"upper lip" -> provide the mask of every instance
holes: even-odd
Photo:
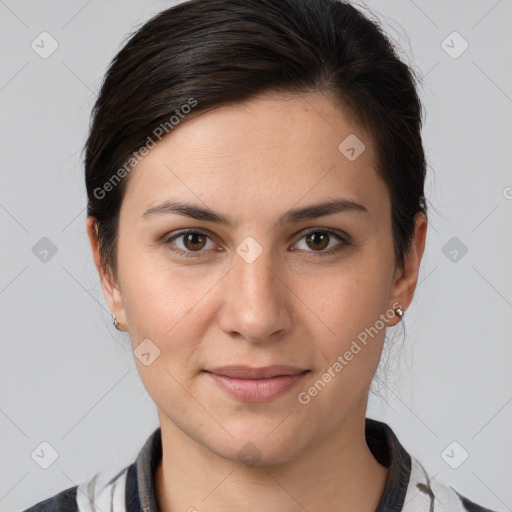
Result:
[[[256,367],[242,366],[226,366],[205,370],[207,372],[232,378],[249,379],[261,379],[287,375],[297,375],[309,371],[304,369],[287,365],[271,365],[271,366],[255,368]]]

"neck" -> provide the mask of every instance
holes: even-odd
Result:
[[[388,470],[377,462],[367,445],[364,430],[366,404],[354,412],[333,435],[312,446],[298,459],[276,466],[247,466],[239,462],[221,457],[185,434],[160,412],[163,457],[155,472],[155,485],[156,499],[161,512],[189,511],[228,512],[251,512],[262,506],[287,512],[303,512],[307,510],[325,510],[374,512],[385,487]]]

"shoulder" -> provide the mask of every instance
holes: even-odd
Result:
[[[442,512],[495,512],[489,509],[475,503],[455,490],[453,487],[437,481],[429,477],[421,464],[413,457],[411,457],[411,471],[403,512],[415,512],[419,510]]]
[[[93,476],[46,499],[35,504],[22,512],[141,512],[142,508],[149,510],[158,510],[156,504],[153,485],[153,473],[162,456],[161,431],[159,426],[147,439],[134,462],[120,469],[113,463],[103,468]]]
[[[22,512],[78,512],[78,506],[76,498],[78,485],[75,485],[58,493],[53,496],[46,499],[35,504]]]
[[[137,490],[135,463],[113,473],[111,469],[98,472],[92,477],[79,484],[64,490],[46,499],[35,504],[22,512],[89,512],[94,509],[103,512],[125,512],[126,498],[130,496],[130,503]],[[130,482],[128,488],[131,492],[127,493],[127,478]]]
[[[369,448],[379,463],[389,468],[389,476],[376,512],[495,512],[490,509],[476,503],[459,493],[452,487],[429,476],[419,461],[404,448],[391,428],[388,424],[366,417],[365,435]]]

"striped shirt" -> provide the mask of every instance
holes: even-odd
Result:
[[[32,506],[23,512],[94,512],[98,510],[102,512],[159,512],[157,505],[154,486],[155,471],[162,458],[161,428],[159,427],[150,435],[133,463],[114,474],[105,471],[97,473],[91,478]],[[366,418],[365,433],[368,446],[377,460],[389,469],[388,478],[376,512],[494,512],[474,503],[449,486],[441,484],[430,478],[420,463],[405,450],[390,427],[384,423]]]

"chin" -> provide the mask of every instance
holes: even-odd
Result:
[[[208,439],[204,444],[213,452],[219,456],[230,461],[239,463],[248,467],[273,467],[285,464],[297,458],[306,446],[307,440],[302,438],[298,433],[283,425],[282,432],[277,431],[282,427],[278,426],[276,430],[256,428],[252,429],[245,428],[243,432],[236,434],[231,431],[233,437],[224,436],[222,440],[216,439]]]

